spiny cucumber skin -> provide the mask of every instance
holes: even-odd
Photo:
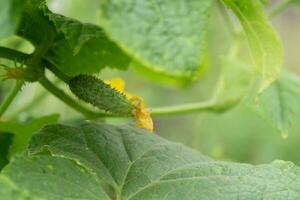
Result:
[[[134,107],[134,105],[121,93],[112,88],[101,80],[93,76],[87,75],[80,75],[71,79],[69,83],[70,90],[80,99],[97,107],[101,109],[112,113],[124,115],[132,115],[132,111]]]

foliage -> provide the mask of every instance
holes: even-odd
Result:
[[[19,156],[6,167],[2,174],[3,184],[3,194],[9,196],[12,190],[17,188],[21,197],[26,190],[32,197],[52,199],[62,199],[66,198],[73,199],[110,199],[105,193],[100,184],[112,186],[118,198],[123,199],[160,199],[163,195],[164,199],[190,199],[210,197],[216,199],[233,199],[237,198],[252,199],[258,199],[262,197],[270,199],[280,196],[284,199],[287,195],[295,199],[299,198],[298,188],[299,174],[300,169],[291,163],[280,161],[267,165],[255,166],[216,161],[195,152],[181,145],[172,143],[138,129],[128,126],[122,127],[103,124],[91,124],[87,123],[80,126],[50,125],[41,130],[32,138],[29,148],[30,155]],[[39,181],[47,184],[42,184],[37,187],[33,184]],[[28,172],[28,167],[33,167],[35,171]],[[11,182],[14,187],[4,182]],[[51,153],[45,156],[44,151]],[[256,191],[239,193],[241,191]],[[240,187],[239,191],[234,187]]]
[[[254,165],[214,160],[180,144],[171,142],[149,133],[153,131],[152,117],[205,111],[217,114],[229,110],[238,105],[250,107],[269,122],[286,138],[291,126],[300,118],[300,84],[298,76],[287,70],[281,71],[283,64],[283,52],[281,40],[269,21],[269,16],[274,16],[296,1],[284,1],[274,6],[268,16],[263,8],[272,6],[265,1],[259,0],[240,1],[236,0],[213,1],[209,0],[192,0],[188,1],[174,0],[158,0],[154,1],[140,0],[115,0],[99,2],[99,24],[83,22],[52,11],[45,0],[2,0],[0,4],[0,38],[19,42],[20,46],[0,41],[0,66],[4,68],[0,72],[4,78],[2,86],[6,96],[0,105],[0,196],[7,200],[22,199],[47,200],[62,199],[93,199],[97,200],[122,199],[285,199],[299,199],[300,168],[290,162],[275,161],[270,164]],[[125,85],[122,79],[111,81],[104,80],[103,72],[106,67],[122,70],[128,70],[129,65],[158,82],[164,80],[170,83],[182,83],[188,87],[198,79],[203,81],[216,62],[219,72],[213,79],[216,83],[208,84],[211,95],[204,96],[209,100],[194,103],[148,109],[142,97],[124,92]],[[38,118],[35,114],[24,117],[22,112],[12,115],[8,112],[13,106],[12,102],[21,90],[31,83],[37,83],[70,107],[82,115],[79,119],[61,119],[58,124],[59,115],[55,114]],[[211,50],[209,40],[210,21],[216,7],[222,16],[224,25],[230,34],[226,51],[221,56]],[[107,121],[111,118],[125,118],[136,121],[136,125],[111,125]],[[20,50],[25,41],[30,43],[34,50],[30,53],[27,48]],[[36,100],[20,111],[25,111],[39,105]],[[171,104],[172,99],[160,96],[160,102]],[[250,51],[245,53],[244,41],[247,41]],[[65,88],[57,87],[58,82],[64,82]],[[48,109],[46,105],[38,113],[43,113]],[[15,81],[16,85],[9,89],[9,85]],[[25,104],[24,99],[20,99],[21,104]],[[235,24],[233,17],[240,22]],[[149,96],[153,94],[144,89]],[[12,38],[13,34],[21,39]]]

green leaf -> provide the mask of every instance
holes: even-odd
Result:
[[[8,178],[1,174],[0,175],[0,190],[1,198],[5,199],[6,200],[43,200],[38,198],[37,198],[25,191],[22,191],[17,188]]]
[[[257,69],[261,76],[262,80],[259,90],[261,92],[268,87],[271,83],[277,79],[281,71],[283,55],[281,42],[278,36],[271,26],[268,20],[264,14],[263,8],[260,0],[251,0],[247,1],[233,0],[223,0],[227,6],[231,9],[239,19],[242,26],[246,34],[252,55],[254,59]]]
[[[40,129],[47,124],[55,123],[58,119],[59,115],[54,114],[56,115],[51,115],[38,118],[34,120],[24,123],[22,123],[14,121],[4,122],[0,122],[0,131],[3,132],[8,132],[14,134],[13,138],[12,139],[12,143],[10,147],[9,153],[9,157],[11,157],[16,154],[23,152],[26,148],[28,144],[29,140],[33,133],[34,133]]]
[[[101,25],[111,39],[114,41],[125,51],[134,58],[137,63],[156,72],[170,76],[185,78],[190,77],[198,72],[199,68],[204,61],[206,52],[208,12],[212,1],[208,0],[199,1],[163,0],[150,1],[144,0],[131,0],[127,1],[119,0],[102,1],[101,6],[101,12],[100,21]]]
[[[63,16],[50,13],[47,15],[49,19],[55,26],[56,31],[59,33],[63,33],[64,39],[58,39],[54,41],[52,46],[46,56],[48,60],[52,61],[58,68],[67,74],[73,76],[84,73],[93,73],[98,72],[106,66],[115,67],[119,69],[126,69],[129,64],[130,60],[114,43],[109,40],[101,29],[95,25],[82,23],[76,20],[70,19]]]
[[[29,148],[31,153],[35,154],[47,149],[53,156],[72,160],[90,170],[95,172],[101,181],[114,187],[118,199],[130,200],[167,199],[174,200],[211,199],[219,200],[229,199],[275,199],[300,199],[300,168],[291,163],[282,161],[276,161],[271,164],[255,166],[251,165],[217,161],[212,160],[179,144],[169,142],[145,131],[128,126],[121,127],[103,124],[86,123],[79,126],[51,125],[46,127],[33,136]]]
[[[1,26],[0,33],[0,39],[14,34],[19,24],[21,15],[23,10],[23,6],[25,2],[25,0],[1,0],[0,3],[0,28]]]
[[[277,81],[276,81],[259,96],[259,101],[257,106],[255,107],[259,114],[261,115],[269,121],[281,132],[283,136],[287,136],[288,132],[291,127],[300,117],[300,79],[298,76],[288,72],[284,72]]]
[[[155,159],[165,159],[165,157],[170,156],[169,162],[173,162],[173,166],[168,166],[162,163],[160,169],[156,169],[156,173],[161,173],[168,168],[177,166],[177,163],[181,166],[180,160],[190,163],[207,160],[207,158],[187,149],[180,145],[174,144],[158,138],[142,129],[138,129],[130,127],[119,128],[115,126],[107,125],[103,124],[99,125],[95,124],[84,124],[79,127],[75,127],[60,125],[47,126],[32,138],[29,149],[33,152],[39,152],[45,145],[54,156],[60,156],[72,159],[81,164],[87,166],[96,172],[102,181],[115,186],[119,186],[123,184],[126,178],[126,174],[129,167],[131,167],[133,161],[140,159],[142,155],[149,156],[161,153],[161,157]],[[70,145],[63,144],[63,140],[68,143],[70,142]],[[177,155],[176,159],[172,157],[173,153]],[[152,167],[155,169],[156,161]],[[150,160],[146,162],[150,164]],[[145,181],[148,178],[144,177]],[[162,166],[165,165],[166,169]]]
[[[9,133],[1,132],[0,133],[0,172],[4,166],[9,162],[8,158],[9,148],[11,144],[13,135]]]
[[[102,189],[101,185],[97,180],[94,175],[89,172],[72,161],[60,158],[58,158],[42,155],[44,156],[36,156],[32,157],[24,156],[18,156],[5,168],[0,176],[0,192],[1,198],[6,196],[5,200],[26,199],[61,200],[107,200],[109,199],[106,194]]]
[[[95,73],[108,66],[120,69],[124,69],[128,66],[130,59],[112,42],[107,38],[102,29],[94,25],[80,22],[76,20],[65,17],[61,15],[55,14],[48,10],[45,2],[36,3],[35,1],[27,3],[26,10],[23,16],[23,20],[21,25],[19,28],[19,35],[32,42],[44,59],[48,60],[60,70],[66,74],[72,76],[78,75],[83,73],[86,74]]]

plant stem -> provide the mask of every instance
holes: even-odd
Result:
[[[70,77],[65,74],[58,69],[54,64],[47,60],[43,60],[44,63],[47,68],[48,69],[60,79],[66,83],[68,84],[69,82],[72,78],[73,77]]]
[[[79,112],[86,117],[90,119],[93,119],[98,117],[109,116],[108,114],[100,112],[94,112],[82,106],[69,96],[65,94],[62,90],[58,88],[54,85],[45,77],[44,77],[39,81],[42,86],[54,95],[59,99],[74,109]]]
[[[270,17],[268,18],[272,18],[278,15],[279,14],[284,10],[291,4],[293,0],[283,0],[283,1],[274,6],[270,11],[268,16]]]
[[[43,99],[44,101],[44,99],[49,93],[48,94],[47,90],[42,90],[40,93],[35,96],[33,100],[27,103],[20,108],[14,111],[12,112],[14,113],[10,113],[9,118],[11,119],[15,119],[18,115],[19,114],[23,112],[25,112],[31,109],[40,104]],[[59,83],[60,82],[58,79],[54,81],[54,83],[55,85]]]
[[[207,101],[205,102],[194,103],[181,105],[163,107],[159,108],[154,108],[150,110],[152,111],[151,114],[153,116],[167,116],[181,114],[185,114],[198,112],[211,111],[219,111],[214,107],[213,102],[209,101]]]
[[[3,58],[15,61],[22,63],[23,62],[27,59],[29,55],[25,53],[8,48],[4,47],[0,47],[0,57]]]
[[[107,117],[117,117],[114,115],[102,112],[95,112],[88,109],[82,106],[69,96],[67,95],[61,90],[54,85],[45,77],[39,80],[40,84],[46,89],[58,98],[68,105],[88,118]],[[153,116],[166,116],[191,113],[207,111],[219,111],[214,108],[212,102],[204,102],[189,104],[174,106],[170,106],[157,108],[153,108],[151,114]],[[0,47],[0,57],[7,59],[12,60],[19,62],[23,62],[27,59],[29,55],[15,50],[4,47]],[[4,113],[18,92],[21,88],[23,83],[22,81],[18,81],[15,87],[8,96],[3,103],[0,108],[0,117]],[[53,72],[56,76],[62,80],[67,83],[70,79],[70,78],[58,70],[52,63],[48,61],[43,61],[49,70]],[[234,31],[234,27],[232,25],[230,30]],[[40,95],[42,97],[37,99],[42,99],[44,95]],[[32,105],[28,105],[31,107]]]
[[[10,105],[18,93],[21,89],[23,84],[23,81],[16,81],[16,83],[14,87],[5,99],[0,107],[0,118],[3,115]]]

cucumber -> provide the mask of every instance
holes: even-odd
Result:
[[[71,79],[69,83],[70,90],[80,99],[97,107],[102,110],[116,114],[127,115],[133,115],[133,110],[135,107],[133,103],[123,94],[112,88],[101,80],[93,76],[87,75],[80,75]]]

